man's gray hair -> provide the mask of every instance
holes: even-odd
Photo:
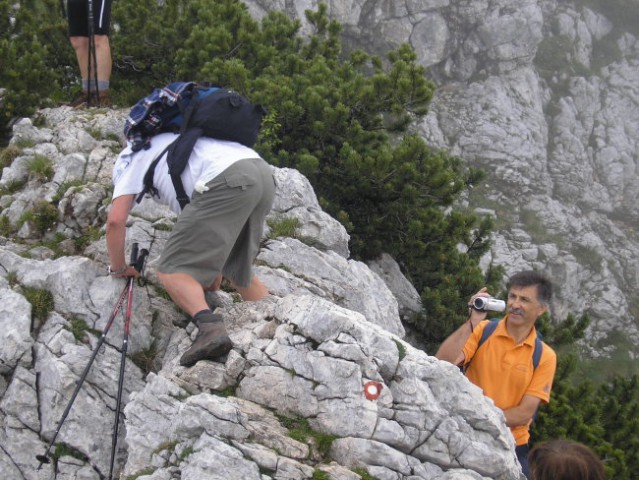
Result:
[[[529,271],[523,271],[513,274],[509,279],[507,283],[507,288],[509,292],[512,286],[521,287],[537,286],[538,301],[545,305],[549,305],[552,298],[553,285],[547,278],[538,272],[531,270]]]

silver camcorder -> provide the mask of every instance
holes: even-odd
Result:
[[[504,311],[506,307],[506,303],[502,300],[491,297],[477,297],[472,304],[473,308],[479,311],[493,311],[500,312]]]

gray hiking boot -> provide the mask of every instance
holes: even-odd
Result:
[[[180,360],[180,364],[186,367],[190,367],[201,360],[213,360],[229,352],[233,346],[220,315],[211,313],[205,317],[197,319],[197,323],[199,331],[193,344],[182,356]]]

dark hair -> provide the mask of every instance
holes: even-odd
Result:
[[[538,301],[543,304],[548,305],[552,298],[552,283],[540,273],[530,270],[532,271],[523,271],[516,273],[510,277],[507,283],[507,290],[509,291],[513,286],[518,287],[522,287],[537,286]]]
[[[568,440],[552,440],[535,446],[529,453],[528,458],[530,469],[531,480],[605,480],[605,473],[602,461],[589,447],[580,443]]]

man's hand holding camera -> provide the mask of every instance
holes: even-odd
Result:
[[[468,305],[469,313],[468,322],[470,323],[471,333],[479,323],[487,317],[489,311],[502,312],[505,310],[506,305],[504,301],[492,297],[488,292],[486,286],[472,296]]]

